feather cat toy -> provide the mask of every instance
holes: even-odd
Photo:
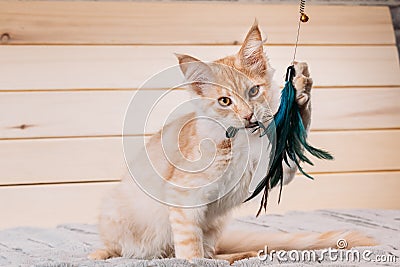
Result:
[[[300,165],[303,162],[313,165],[310,159],[303,153],[306,151],[317,158],[331,160],[333,159],[332,155],[326,151],[311,146],[307,141],[307,133],[302,120],[298,106],[296,102],[296,90],[293,84],[293,79],[295,76],[295,69],[293,64],[295,60],[301,22],[307,22],[309,18],[304,12],[305,6],[305,0],[300,0],[300,17],[299,21],[292,65],[287,68],[285,81],[285,85],[281,92],[280,105],[277,112],[273,117],[273,121],[266,128],[261,122],[257,122],[254,131],[262,130],[260,137],[265,135],[270,136],[275,131],[276,144],[275,149],[271,151],[272,164],[266,176],[259,182],[251,196],[246,199],[245,202],[251,200],[264,190],[263,195],[257,215],[258,216],[263,208],[266,210],[268,194],[269,190],[280,184],[280,190],[278,204],[280,201],[283,184],[283,164],[289,165],[289,159],[295,163],[301,173],[307,177],[314,179],[304,171]],[[226,137],[230,138],[234,137],[240,128],[229,127],[226,132]]]

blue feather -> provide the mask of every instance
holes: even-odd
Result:
[[[296,100],[296,91],[291,81],[295,75],[294,66],[290,66],[287,71],[286,82],[281,94],[280,105],[277,112],[274,116],[274,120],[265,128],[260,122],[258,129],[262,128],[265,131],[259,135],[262,136],[266,134],[270,136],[275,130],[276,136],[276,147],[275,151],[271,151],[272,164],[266,176],[260,182],[250,197],[245,200],[245,202],[255,197],[264,190],[259,211],[258,210],[257,217],[260,213],[262,208],[266,209],[268,194],[269,190],[280,184],[279,202],[281,197],[281,193],[283,184],[283,164],[289,165],[288,158],[294,162],[302,174],[311,179],[314,178],[303,170],[299,163],[304,162],[313,165],[310,159],[303,153],[307,151],[312,155],[321,159],[333,159],[333,156],[326,151],[315,148],[307,142],[307,132],[304,126]]]

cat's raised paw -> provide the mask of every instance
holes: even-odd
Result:
[[[299,106],[302,107],[306,106],[310,99],[310,95],[313,82],[312,77],[311,79],[308,67],[308,66],[306,62],[294,62],[294,66],[296,74],[293,80],[293,84],[296,90],[296,101]]]

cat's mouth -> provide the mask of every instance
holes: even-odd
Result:
[[[246,124],[245,127],[246,128],[254,128],[258,126],[259,126],[259,122],[250,122]]]
[[[240,129],[245,129],[245,128],[249,129],[253,129],[252,132],[253,133],[254,133],[259,130],[260,130],[260,137],[264,136],[267,132],[267,129],[262,122],[258,121],[253,123],[250,122],[244,127],[237,128],[237,127],[230,126],[226,131],[226,137],[229,138],[233,138]]]

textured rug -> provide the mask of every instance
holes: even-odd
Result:
[[[251,228],[261,231],[284,232],[291,232],[306,231],[319,232],[344,229],[349,230],[358,230],[375,238],[381,245],[373,247],[354,248],[360,256],[358,260],[353,252],[344,257],[346,250],[341,250],[342,256],[338,257],[321,256],[322,251],[315,251],[316,258],[301,258],[301,251],[294,252],[281,258],[267,259],[263,261],[257,258],[234,262],[234,266],[267,266],[271,265],[290,266],[311,266],[315,265],[330,266],[400,266],[400,210],[320,210],[312,212],[291,212],[284,215],[268,215],[262,216],[257,219],[253,217],[243,217],[232,222],[232,227]],[[218,260],[196,259],[193,264],[185,260],[171,259],[152,260],[147,261],[123,258],[115,258],[103,261],[92,261],[87,259],[87,255],[97,248],[101,248],[101,243],[95,225],[71,224],[65,224],[51,229],[31,228],[27,227],[10,229],[0,231],[0,266],[127,266],[195,266],[218,267],[229,266],[229,262]],[[362,257],[363,251],[366,258]]]

